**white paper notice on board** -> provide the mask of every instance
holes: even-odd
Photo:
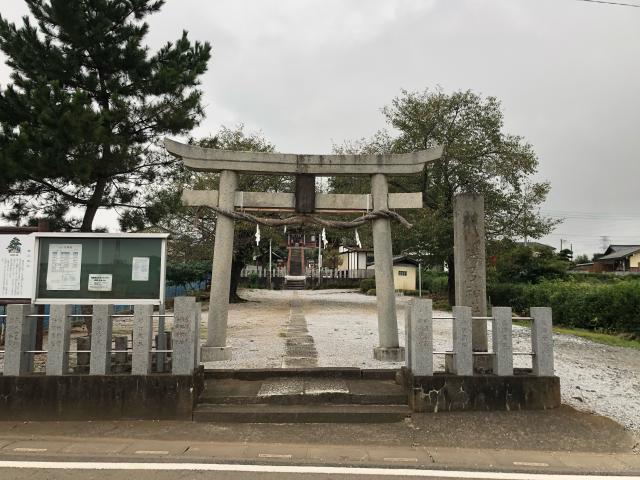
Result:
[[[0,235],[0,299],[15,299],[30,298],[32,293],[34,250],[35,240],[33,236],[27,235]]]
[[[149,281],[149,269],[150,261],[149,257],[132,257],[132,274],[131,281]]]
[[[99,291],[110,292],[112,289],[112,274],[89,274],[88,279],[88,291]]]
[[[46,284],[47,290],[80,290],[80,284],[82,253],[82,244],[49,244],[49,251]]]

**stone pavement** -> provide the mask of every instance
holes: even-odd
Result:
[[[439,469],[515,471],[545,473],[583,473],[640,474],[640,455],[633,453],[634,439],[618,425],[607,419],[563,408],[544,412],[496,412],[414,415],[410,421],[386,424],[244,424],[124,421],[116,422],[0,422],[0,460],[82,460],[238,463],[310,465],[343,465]]]
[[[282,368],[294,367],[315,367],[318,363],[318,354],[316,350],[313,337],[309,335],[302,300],[298,298],[298,292],[294,290],[291,305],[290,314],[285,326],[286,330],[286,336],[285,353],[283,357]]]

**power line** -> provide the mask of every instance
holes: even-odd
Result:
[[[635,4],[619,2],[600,0],[575,0],[577,1],[591,3],[596,3],[610,5],[621,6],[637,8],[640,8],[640,4]]]

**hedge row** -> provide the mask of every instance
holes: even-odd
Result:
[[[488,286],[488,295],[492,305],[510,306],[519,313],[526,313],[531,306],[550,306],[553,310],[553,318],[555,324],[615,333],[632,333],[640,336],[640,281],[616,281],[605,283],[599,283],[569,280],[555,280],[532,284],[501,283]]]

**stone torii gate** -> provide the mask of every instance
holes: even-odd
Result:
[[[196,171],[220,172],[219,191],[185,191],[182,198],[184,205],[211,207],[218,213],[216,227],[207,340],[201,351],[201,361],[215,361],[231,359],[231,349],[227,345],[227,321],[234,232],[234,218],[240,218],[244,211],[293,213],[288,223],[318,223],[317,214],[335,214],[356,213],[372,219],[379,337],[379,346],[374,349],[374,358],[385,361],[400,361],[404,359],[404,349],[399,346],[392,264],[391,218],[402,219],[391,210],[422,208],[422,193],[388,193],[387,175],[414,175],[422,172],[425,163],[439,159],[442,154],[442,147],[405,154],[355,155],[308,155],[228,151],[187,145],[165,138],[165,147],[170,154],[182,159],[186,168]],[[296,175],[296,193],[237,192],[238,173],[285,175]],[[315,176],[354,176],[367,175],[371,177],[371,194],[323,194],[315,192]]]

